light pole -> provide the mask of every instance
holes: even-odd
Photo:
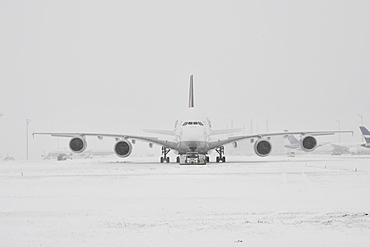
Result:
[[[364,126],[363,121],[363,115],[359,115],[361,114],[357,115],[361,118],[361,126]],[[361,140],[362,142],[362,136],[360,136]]]
[[[361,119],[361,126],[363,126],[363,116],[362,115],[358,115]]]
[[[340,129],[340,120],[336,120],[339,126],[339,130],[340,132],[341,127]],[[341,141],[341,136],[339,132],[339,141],[340,143]]]
[[[28,161],[28,128],[29,124],[31,121],[30,119],[26,119],[26,158]]]

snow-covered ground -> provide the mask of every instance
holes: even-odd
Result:
[[[228,157],[229,163],[210,163],[204,166],[181,166],[175,163],[165,164],[156,163],[157,157],[145,158],[129,158],[125,161],[110,157],[98,160],[38,161],[0,162],[0,246],[191,246],[370,246],[370,157],[352,156],[321,156],[307,155],[292,158],[280,156],[261,158],[255,156],[245,157]]]

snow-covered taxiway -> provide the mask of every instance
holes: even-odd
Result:
[[[0,162],[0,246],[186,246],[370,246],[370,157],[350,156],[337,157],[307,155],[292,158],[277,156],[262,159],[257,157],[228,157],[230,163],[210,163],[204,166],[180,166],[174,163],[162,164],[154,162],[153,158],[131,158],[116,163],[116,159],[58,161]]]

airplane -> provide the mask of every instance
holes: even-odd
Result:
[[[359,128],[365,141],[365,143],[360,143],[356,142],[352,143],[331,143],[329,144],[333,147],[332,151],[332,155],[351,154],[364,154],[369,153],[370,145],[370,132],[367,128],[363,126],[359,126]]]
[[[149,132],[168,135],[172,138],[165,138],[120,134],[88,133],[54,133],[36,132],[32,135],[48,135],[56,137],[66,137],[70,138],[69,147],[74,153],[81,153],[86,150],[87,144],[86,137],[90,136],[94,136],[100,139],[107,137],[115,138],[116,142],[113,149],[116,155],[121,158],[127,158],[131,153],[133,148],[132,145],[138,140],[148,142],[150,148],[154,144],[162,146],[162,154],[160,158],[161,163],[165,162],[170,163],[168,153],[173,149],[178,155],[176,161],[181,164],[206,164],[209,160],[209,152],[214,150],[219,154],[216,158],[216,162],[226,162],[226,158],[224,155],[224,146],[231,143],[236,148],[237,142],[247,139],[254,144],[254,152],[261,157],[266,157],[272,152],[272,146],[270,139],[274,136],[301,135],[300,146],[303,151],[309,152],[314,150],[317,146],[317,141],[315,136],[324,135],[332,135],[336,133],[352,133],[352,131],[303,131],[289,132],[261,133],[237,136],[231,136],[224,138],[215,138],[216,135],[233,133],[238,131],[234,129],[228,130],[213,130],[211,121],[195,107],[194,101],[193,78],[191,74],[190,79],[189,97],[188,106],[182,119],[176,120],[174,130],[170,131],[154,130],[145,130]]]

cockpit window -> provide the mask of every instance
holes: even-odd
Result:
[[[183,126],[192,125],[198,125],[203,126],[205,125],[201,122],[185,122],[181,125]]]

